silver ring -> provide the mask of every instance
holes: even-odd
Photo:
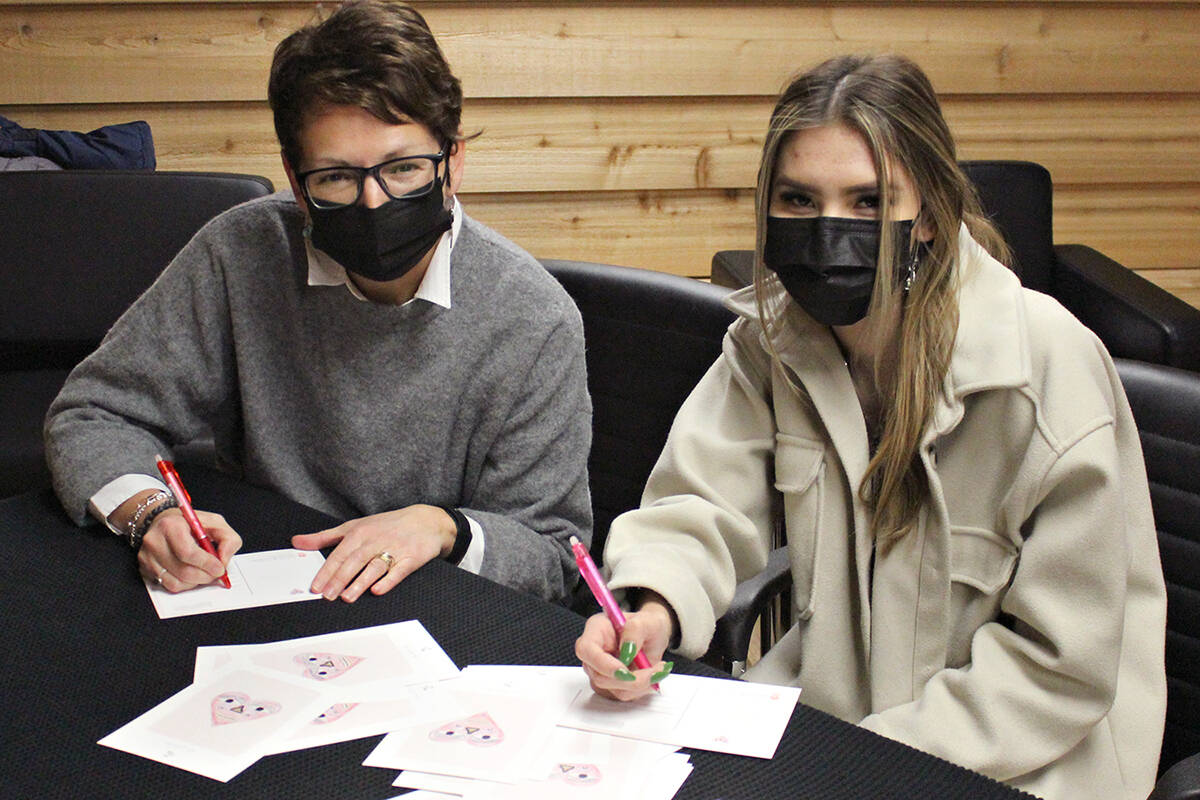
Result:
[[[390,570],[396,562],[396,558],[386,551],[384,551],[373,557],[382,561],[385,563],[385,570],[391,571]]]
[[[155,582],[160,585],[162,585],[162,578],[163,574],[167,572],[167,567],[162,567],[155,577]]]

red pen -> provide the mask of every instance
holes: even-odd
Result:
[[[619,638],[625,625],[625,618],[623,613],[599,572],[587,549],[576,537],[572,536],[569,541],[581,574],[595,598],[609,619]],[[646,669],[652,666],[643,652],[639,649],[633,661],[633,666],[639,669]],[[658,684],[653,684],[652,689],[659,690]]]
[[[155,455],[157,466],[164,479],[179,505],[180,510],[188,524],[194,539],[204,550],[215,557],[219,557],[213,544],[206,532],[191,504],[191,497],[183,485],[173,463],[165,460],[159,455]],[[232,588],[227,573],[219,577],[225,588]]]

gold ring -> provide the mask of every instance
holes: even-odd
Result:
[[[384,562],[386,570],[390,570],[396,561],[395,557],[386,551],[384,551],[373,557]]]

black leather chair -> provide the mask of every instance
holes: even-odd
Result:
[[[604,545],[613,518],[639,506],[646,481],[660,454],[679,406],[720,354],[725,331],[735,316],[721,303],[730,290],[688,278],[639,269],[578,261],[542,260],[547,269],[563,285],[579,307],[584,325],[589,388],[593,404],[593,440],[588,465],[594,525],[591,553],[597,564],[602,564]],[[785,549],[773,554],[765,573],[740,584],[734,602],[717,624],[717,633],[703,661],[737,675],[745,661],[754,628],[768,600],[790,584]],[[598,610],[585,585],[580,584],[571,606],[585,616]]]
[[[960,162],[977,187],[985,212],[994,220],[1015,253],[1014,269],[1024,285],[1055,297],[1100,337],[1114,356],[1200,371],[1200,311],[1092,248],[1077,244],[1054,245],[1052,235],[1052,183],[1050,173],[1039,164],[1019,161],[976,160]],[[752,277],[753,251],[731,250],[717,252],[712,261],[712,280],[718,284],[737,288],[748,284]]]
[[[642,269],[572,261],[542,260],[549,272],[561,283],[579,307],[584,325],[589,390],[593,401],[593,441],[589,459],[589,479],[594,517],[592,556],[600,565],[609,525],[618,514],[639,506],[645,482],[663,447],[677,410],[700,378],[720,355],[722,338],[734,315],[721,304],[729,290],[696,280]]]
[[[1200,800],[1200,374],[1134,361],[1117,360],[1117,367],[1139,429],[1149,481],[1154,515],[1167,590],[1166,668],[1168,685],[1167,714],[1158,783],[1151,800]]]
[[[271,182],[263,177],[223,173],[68,170],[0,173],[0,250],[7,265],[0,272],[0,402],[4,421],[0,428],[0,498],[49,483],[42,443],[42,418],[72,367],[95,347],[114,321],[154,279],[197,230],[216,214],[239,203],[274,191]]]

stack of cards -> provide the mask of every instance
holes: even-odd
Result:
[[[437,691],[455,696],[461,713],[436,725],[414,726],[388,734],[363,763],[368,766],[404,769],[393,785],[424,790],[466,800],[527,800],[584,797],[599,800],[670,800],[691,771],[690,760],[673,746],[560,727],[555,724],[581,690],[592,693],[580,668],[557,667],[470,666],[456,680],[440,684]]]
[[[770,759],[797,702],[800,689],[680,675],[662,681],[661,691],[625,704],[595,696],[581,667],[472,666],[460,671],[418,621],[411,621],[274,643],[198,648],[192,685],[101,740],[100,744],[143,756],[225,782],[265,755],[387,733],[363,765],[403,771],[393,785],[470,800],[503,800],[586,797],[595,800],[670,800],[692,770],[688,756],[675,752],[682,746]]]
[[[456,680],[440,683],[437,692],[456,696],[461,714],[435,726],[417,726],[388,734],[363,764],[404,770],[393,784],[473,800],[514,800],[518,798],[585,798],[621,800],[666,800],[674,796],[692,769],[687,757],[674,751],[683,746],[764,758],[772,757],[798,699],[800,689],[679,675],[662,682],[661,691],[630,703],[611,702],[595,695],[579,667],[469,666]]]
[[[227,781],[265,755],[384,733],[407,721],[443,716],[435,681],[456,677],[458,669],[417,620],[268,644],[198,648],[193,684],[101,740],[100,744],[152,759],[221,781]]]

